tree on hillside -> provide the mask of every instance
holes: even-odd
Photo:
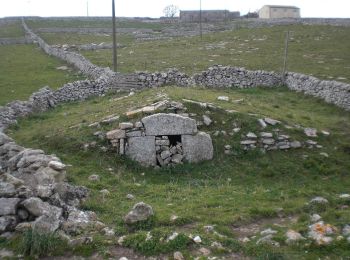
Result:
[[[163,11],[163,12],[166,18],[167,17],[172,18],[176,16],[179,10],[179,8],[177,6],[173,5],[169,5],[165,7]]]

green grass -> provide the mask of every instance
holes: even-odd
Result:
[[[30,95],[37,90],[45,86],[49,86],[54,89],[60,87],[65,83],[73,81],[81,78],[77,73],[72,70],[70,71],[60,71],[55,68],[67,64],[55,58],[49,56],[44,53],[36,45],[9,45],[7,46],[0,46],[0,98],[0,105],[3,105],[11,101],[18,100],[27,100]]]
[[[102,18],[93,19],[95,18],[87,19],[57,19],[51,18],[47,19],[43,18],[43,19],[34,19],[27,20],[28,25],[34,29],[39,28],[73,28],[71,27],[78,28],[112,28],[112,23],[110,18],[100,19]],[[133,20],[125,19],[117,19],[116,26],[119,28],[138,28],[159,30],[163,28],[168,25],[162,23],[156,22],[145,22]]]
[[[172,252],[180,249],[189,254],[198,247],[182,239],[171,245],[144,240],[147,231],[151,231],[155,238],[163,238],[175,231],[181,234],[201,235],[204,246],[208,246],[214,241],[220,241],[227,250],[215,254],[225,254],[230,250],[259,258],[270,259],[280,256],[288,258],[311,259],[328,257],[332,259],[349,256],[349,248],[344,241],[322,249],[311,244],[291,247],[285,245],[283,235],[287,228],[292,228],[305,234],[309,225],[308,214],[319,211],[324,220],[340,228],[345,224],[350,222],[350,209],[339,209],[341,203],[336,196],[349,192],[350,146],[350,113],[316,99],[281,88],[275,89],[264,89],[260,88],[241,90],[226,89],[220,90],[192,88],[165,87],[167,88],[146,90],[128,98],[113,102],[114,95],[91,99],[83,103],[74,103],[66,104],[48,112],[20,120],[18,126],[12,127],[8,132],[19,144],[29,147],[44,149],[48,153],[55,153],[64,163],[73,165],[68,170],[68,178],[70,182],[89,187],[91,194],[83,208],[95,211],[100,219],[116,230],[118,235],[127,235],[126,245],[146,255]],[[98,129],[92,129],[86,126],[111,114],[121,115],[130,109],[146,105],[156,100],[160,92],[165,93],[173,100],[180,101],[184,98],[214,103],[222,109],[210,109],[210,116],[215,122],[211,127],[200,127],[201,130],[211,133],[217,130],[232,131],[234,121],[242,126],[242,132],[233,136],[212,136],[214,147],[214,160],[198,164],[186,164],[175,167],[156,170],[142,167],[123,157],[116,156],[112,151],[102,152],[98,146],[108,146],[107,142],[96,139],[92,134],[96,131],[106,131],[114,128],[118,123]],[[276,151],[265,153],[258,151],[243,151],[239,144],[240,134],[252,131],[257,133],[261,130],[256,120],[262,116],[268,116],[279,120],[288,125],[298,124],[332,132],[329,138],[321,135],[316,139],[324,148],[311,150],[306,148],[286,152]],[[256,246],[254,241],[244,245],[237,241],[237,235],[233,231],[232,226],[276,217],[281,207],[285,215],[300,216],[297,223],[289,223],[285,228],[273,227],[281,231],[277,238],[281,244],[281,248],[271,248],[263,246]],[[152,223],[140,229],[129,229],[123,224],[122,217],[140,200],[152,205],[156,213],[156,217]],[[321,210],[305,207],[305,203],[315,196],[322,196],[330,200],[329,206]],[[302,130],[279,127],[283,132],[300,141],[307,140]],[[215,225],[218,232],[227,236],[226,238],[203,232],[203,225]],[[195,105],[185,104],[189,111],[196,114],[199,120],[206,111]],[[217,101],[219,95],[227,95],[231,100],[244,99],[241,103]],[[234,155],[225,155],[223,145],[228,144],[233,146]],[[89,182],[87,177],[95,173],[101,176],[101,182]],[[82,146],[97,140],[97,147],[85,151]],[[106,188],[112,193],[103,199],[99,191]],[[128,193],[133,194],[137,200],[131,201],[125,198]],[[226,113],[223,109],[233,109],[240,112],[232,114]],[[174,223],[170,219],[172,214],[180,217]],[[322,157],[319,152],[328,152],[329,158]],[[269,127],[266,131],[272,131],[274,127]],[[308,159],[303,159],[303,155],[308,155]]]
[[[20,21],[0,21],[0,38],[13,38],[24,37],[24,32]]]
[[[112,41],[112,36],[109,34],[86,34],[66,33],[40,33],[39,35],[49,44],[53,45],[56,44],[70,44],[70,45],[74,44],[78,45],[79,44],[85,44],[94,43],[98,44],[102,42],[109,43],[113,42]],[[121,44],[125,45],[129,44],[133,41],[133,37],[131,35],[123,34],[122,35],[118,35],[118,43]]]
[[[289,50],[288,70],[312,75],[324,79],[338,79],[345,82],[350,82],[350,44],[350,27],[296,25],[278,26],[255,29],[239,29],[239,30],[205,34],[202,41],[197,37],[181,37],[170,40],[135,43],[119,51],[119,68],[121,72],[132,72],[136,70],[161,71],[173,67],[190,74],[204,70],[210,66],[216,64],[244,67],[248,69],[281,71],[283,63],[284,45],[286,31],[291,30],[291,39]],[[83,51],[82,53],[94,63],[101,66],[111,66],[111,50]]]

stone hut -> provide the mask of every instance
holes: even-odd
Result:
[[[293,6],[272,5],[271,5],[264,5],[259,11],[259,18],[269,19],[288,18],[300,18],[300,8]]]
[[[179,164],[184,161],[189,162],[199,162],[205,160],[211,160],[213,157],[213,149],[212,140],[209,134],[197,130],[196,120],[176,114],[171,114],[159,113],[142,118],[140,122],[132,123],[120,123],[119,128],[111,131],[107,133],[107,138],[115,148],[118,154],[125,154],[129,157],[145,166],[163,166]]]

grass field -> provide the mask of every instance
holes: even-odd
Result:
[[[190,74],[204,70],[211,65],[216,64],[244,67],[248,69],[282,71],[285,36],[287,30],[291,31],[291,39],[289,51],[288,70],[312,75],[324,79],[335,79],[346,82],[350,82],[350,47],[348,43],[350,39],[350,27],[317,26],[295,25],[292,26],[276,26],[267,28],[251,29],[242,29],[231,31],[207,34],[203,36],[203,41],[198,37],[175,38],[170,40],[135,43],[119,51],[119,68],[121,72],[133,72],[137,70],[160,71],[175,67]],[[112,50],[100,50],[96,51],[85,51],[81,53],[94,63],[103,66],[111,66]]]
[[[9,45],[5,46],[0,46],[0,98],[0,105],[3,105],[11,101],[18,100],[27,100],[32,93],[44,86],[49,86],[54,89],[60,87],[65,83],[73,81],[81,78],[82,77],[73,70],[67,71],[61,71],[56,69],[56,68],[67,64],[55,58],[47,56],[41,49],[34,45]]]
[[[217,90],[194,88],[165,87],[167,88],[147,90],[118,101],[113,101],[114,95],[91,99],[83,103],[74,103],[63,105],[51,111],[22,120],[7,132],[23,146],[43,149],[48,153],[55,153],[64,163],[73,165],[68,170],[68,178],[71,183],[88,186],[92,194],[83,208],[95,211],[100,219],[116,230],[118,236],[126,235],[126,245],[145,255],[155,255],[180,250],[187,256],[195,254],[200,246],[189,244],[186,238],[189,234],[200,235],[203,241],[202,246],[209,247],[213,241],[220,241],[225,249],[212,251],[213,255],[229,255],[233,252],[262,259],[312,259],[321,258],[338,259],[350,256],[349,246],[343,241],[335,242],[331,245],[322,247],[309,243],[292,246],[286,246],[284,234],[289,227],[307,236],[310,213],[318,212],[326,223],[334,225],[340,230],[343,225],[350,222],[350,209],[339,207],[343,204],[338,197],[340,193],[349,193],[350,145],[350,113],[317,100],[282,88],[276,89]],[[167,95],[170,99],[180,101],[184,98],[213,103],[222,109],[210,109],[209,116],[216,122],[209,127],[199,127],[210,134],[217,130],[232,131],[234,122],[242,126],[241,134],[214,137],[214,160],[198,164],[186,164],[171,168],[156,170],[139,166],[123,157],[116,156],[112,151],[102,152],[99,146],[108,146],[107,142],[99,140],[92,134],[96,131],[106,131],[114,128],[119,122],[96,130],[86,126],[111,114],[121,115],[120,121],[126,120],[124,112],[137,107],[141,107],[157,100],[159,93]],[[243,151],[239,144],[240,135],[252,131],[257,133],[261,130],[256,120],[264,115],[283,121],[283,125],[300,125],[330,131],[331,135],[316,138],[322,149],[302,149],[285,152],[279,151],[264,153],[257,151]],[[278,230],[276,238],[282,245],[278,248],[256,245],[258,237],[245,244],[238,241],[239,234],[235,233],[235,227],[244,226],[250,223],[266,223],[259,226],[261,230],[268,227]],[[156,213],[155,220],[131,231],[124,226],[122,218],[135,203],[143,201],[152,205]],[[107,255],[110,243],[96,236],[93,244],[81,247],[75,254],[88,255],[96,251]],[[304,205],[314,196],[322,196],[331,201],[327,207],[320,209],[310,209]],[[300,130],[278,126],[281,131],[300,141],[308,139]],[[182,234],[177,242],[166,246],[157,239],[171,235],[174,230]],[[185,104],[190,113],[197,113],[196,120],[207,111],[196,105]],[[227,95],[232,100],[244,99],[241,103],[217,101],[219,95]],[[215,225],[215,230],[224,236],[204,232],[204,225]],[[282,218],[281,213],[284,217],[293,216],[297,222],[286,222],[281,226],[276,226]],[[233,145],[234,155],[224,155],[225,144]],[[91,182],[87,179],[93,173],[101,176],[101,182]],[[82,148],[85,144],[97,141],[97,146],[87,150]],[[107,189],[112,193],[103,199],[100,193],[101,189]],[[137,197],[133,202],[125,198],[129,193]],[[226,113],[224,109],[233,109],[240,112],[232,114]],[[154,239],[144,241],[148,230]],[[329,158],[321,157],[320,152],[328,152]],[[173,214],[179,217],[176,221],[169,220]]]
[[[111,28],[112,24],[111,19],[105,18],[107,19],[51,19],[53,18],[47,19],[37,19],[33,20],[33,19],[28,20],[28,26],[35,29],[38,28],[97,28]],[[119,28],[138,28],[159,30],[167,26],[166,24],[157,22],[145,22],[128,19],[118,19],[115,25]]]
[[[20,21],[0,21],[0,38],[15,38],[24,37],[24,32]]]

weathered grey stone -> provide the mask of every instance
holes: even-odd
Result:
[[[263,138],[262,143],[268,145],[273,145],[275,142],[275,140],[271,138],[266,138],[268,139],[264,139]]]
[[[255,140],[244,140],[239,143],[242,145],[252,145],[257,143],[257,141]]]
[[[281,122],[277,120],[269,118],[264,118],[264,121],[268,124],[274,126],[277,124],[280,124]]]
[[[138,222],[147,220],[154,215],[154,214],[153,210],[151,206],[143,202],[138,202],[140,203],[135,204],[132,210],[126,215],[124,219],[125,223],[129,224],[133,224]]]
[[[17,206],[20,201],[20,199],[18,198],[0,198],[0,216],[13,215],[17,214],[16,213]]]
[[[183,135],[182,138],[182,142],[184,159],[189,162],[197,162],[205,160],[211,160],[213,157],[213,149],[212,140],[209,134],[203,132],[199,132],[195,135]]]
[[[205,115],[203,115],[203,121],[206,126],[207,126],[211,125],[212,121],[209,116]]]
[[[61,214],[56,214],[52,213],[49,215],[43,215],[37,218],[32,225],[33,229],[34,229],[41,233],[52,233],[58,229],[60,225],[61,221],[60,220]]]
[[[0,197],[12,197],[16,194],[16,190],[14,185],[10,183],[6,182],[0,182]]]
[[[311,128],[305,128],[304,131],[305,135],[307,135],[309,137],[317,137],[317,129]]]
[[[156,158],[155,137],[153,136],[146,136],[142,137],[132,137],[128,139],[128,143],[126,151],[126,155],[130,157],[132,159],[146,166],[152,166],[156,165]]]
[[[39,217],[43,215],[51,216],[52,215],[61,215],[62,213],[62,209],[51,205],[49,203],[45,202],[38,198],[33,197],[23,201],[21,204],[30,214],[34,216]]]
[[[72,235],[76,235],[79,234],[89,227],[93,228],[97,219],[96,215],[94,212],[88,211],[81,211],[77,209],[73,208],[74,209],[69,210],[69,212],[67,220],[62,223],[62,229],[67,233]]]
[[[123,122],[119,124],[119,128],[122,130],[131,129],[133,128],[133,123],[129,122]]]
[[[17,216],[18,216],[20,220],[24,221],[28,219],[29,215],[28,211],[24,209],[18,209]]]
[[[119,139],[124,138],[126,137],[126,133],[125,130],[117,129],[115,130],[113,130],[106,133],[107,140],[108,139]]]
[[[195,134],[197,131],[196,121],[190,118],[180,116],[176,114],[167,114],[159,113],[143,118],[142,121],[146,130],[146,135],[152,135],[156,136],[161,135],[178,135],[187,134],[185,135]]]
[[[135,131],[130,131],[126,133],[126,137],[140,137],[142,136],[142,132],[139,130]]]
[[[168,140],[156,140],[155,143],[157,145],[163,146],[167,146],[170,145],[170,141]]]
[[[60,162],[56,161],[50,161],[48,164],[48,166],[55,170],[61,171],[65,170],[66,166],[66,165]]]
[[[290,146],[293,148],[298,148],[302,147],[302,144],[298,141],[294,141],[290,143]]]
[[[0,234],[1,234],[7,231],[13,231],[17,223],[17,220],[15,216],[3,216],[1,217],[0,218]]]
[[[176,154],[172,156],[171,161],[172,162],[177,164],[181,163],[182,159],[183,159],[183,155],[179,154]]]
[[[166,151],[162,151],[160,155],[163,160],[164,160],[170,157],[172,154],[169,150],[164,150]]]

